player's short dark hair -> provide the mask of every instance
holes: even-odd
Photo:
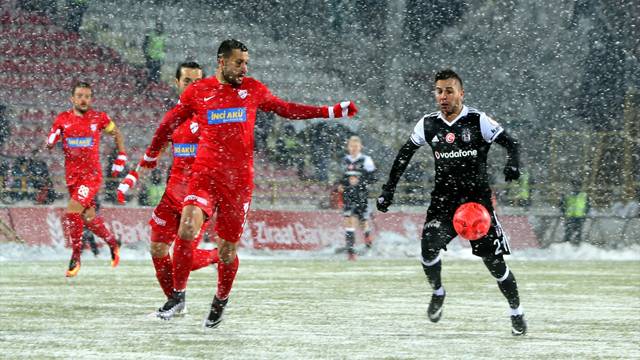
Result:
[[[200,69],[203,73],[203,77],[205,77],[204,72],[204,71],[201,66],[201,65],[196,62],[192,61],[187,61],[182,63],[177,67],[175,76],[177,80],[179,80],[181,75],[181,72],[182,68],[196,69]]]
[[[440,80],[455,79],[457,79],[459,83],[461,88],[463,88],[463,83],[460,77],[457,73],[450,69],[445,69],[436,73],[434,80],[434,83]]]
[[[87,82],[82,81],[78,81],[74,83],[71,94],[74,95],[77,88],[87,88],[91,90],[93,90],[92,89],[91,85]]]
[[[234,49],[237,49],[243,52],[248,52],[248,48],[244,44],[237,40],[233,39],[228,39],[221,42],[217,52],[217,59],[220,59],[221,57],[228,58],[231,54]]]

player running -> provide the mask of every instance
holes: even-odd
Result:
[[[196,155],[200,133],[200,126],[195,118],[178,126],[171,136],[173,161],[166,188],[161,200],[154,210],[149,223],[151,227],[151,240],[150,251],[159,284],[168,299],[172,297],[173,281],[173,269],[176,265],[169,254],[169,250],[178,232],[183,200],[186,195],[189,176]],[[176,71],[176,87],[180,95],[192,83],[203,78],[204,74],[201,66],[194,62],[184,62],[179,65]],[[217,262],[217,249],[211,250],[198,249],[197,247],[207,227],[205,223],[194,242],[192,270],[196,270]],[[117,192],[118,201],[124,203],[125,195],[130,188],[134,187],[139,178],[139,172],[132,169],[119,186]],[[174,309],[174,315],[185,314],[187,305],[183,302],[180,306]],[[155,315],[162,318],[168,313],[160,308]]]
[[[215,75],[197,82],[187,88],[181,96],[179,104],[168,112],[157,130],[141,162],[141,166],[151,168],[155,166],[159,152],[170,139],[170,135],[176,127],[194,117],[199,120],[202,132],[195,161],[193,166],[174,249],[174,280],[172,297],[163,307],[166,311],[165,318],[170,318],[185,300],[186,284],[193,260],[193,249],[192,242],[197,236],[205,220],[216,214],[215,230],[219,238],[219,253],[217,290],[204,325],[210,328],[216,328],[220,323],[239,264],[237,248],[250,207],[253,184],[253,172],[254,124],[257,110],[272,112],[289,119],[338,118],[356,115],[357,109],[354,104],[348,101],[332,106],[311,106],[284,101],[273,95],[265,85],[254,79],[246,76],[249,57],[247,46],[236,40],[225,40],[220,45],[217,54],[217,67]]]
[[[461,78],[451,70],[442,70],[435,75],[435,98],[441,111],[425,115],[417,124],[410,138],[400,150],[395,159],[389,177],[377,202],[378,209],[383,212],[387,211],[392,202],[396,186],[414,153],[423,145],[428,144],[432,149],[435,160],[435,183],[421,239],[423,270],[433,290],[431,301],[428,308],[428,317],[433,323],[441,319],[445,292],[441,279],[442,262],[440,252],[457,235],[452,224],[453,214],[460,205],[467,202],[476,202],[481,204],[490,212],[492,221],[488,234],[480,239],[470,242],[473,254],[481,258],[493,277],[497,279],[498,287],[506,298],[511,309],[512,335],[525,335],[527,327],[520,301],[515,276],[506,265],[503,255],[510,254],[509,241],[493,209],[487,171],[487,154],[493,141],[507,150],[507,162],[503,172],[507,182],[519,179],[519,162],[518,143],[495,121],[482,112],[463,105],[464,90]]]
[[[343,208],[346,248],[349,260],[356,260],[355,241],[355,232],[359,224],[364,233],[364,241],[366,249],[370,249],[372,245],[371,231],[369,222],[370,216],[370,211],[368,203],[368,199],[369,195],[368,186],[376,181],[376,169],[373,161],[370,156],[362,154],[362,143],[360,137],[356,136],[351,136],[347,142],[347,149],[349,153],[342,160],[343,179],[340,185],[343,197]]]
[[[100,136],[103,130],[108,134],[112,135],[118,150],[118,155],[112,167],[111,177],[117,176],[124,168],[127,158],[123,137],[115,124],[106,113],[95,111],[90,107],[93,99],[91,85],[85,82],[78,82],[73,86],[71,100],[73,108],[57,115],[47,140],[47,148],[52,149],[58,140],[62,140],[65,159],[65,176],[70,198],[66,212],[63,217],[63,227],[65,235],[72,246],[72,254],[66,276],[73,277],[77,275],[81,267],[82,238],[84,225],[108,244],[111,252],[111,266],[116,267],[119,263],[119,245],[114,236],[105,226],[103,218],[95,213],[95,198],[100,188],[102,180],[102,174],[99,156]]]

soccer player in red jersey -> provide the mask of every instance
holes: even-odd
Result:
[[[151,240],[150,251],[159,284],[168,299],[172,297],[173,281],[173,270],[174,264],[169,253],[170,247],[174,240],[178,231],[182,208],[182,202],[187,194],[188,179],[197,151],[200,132],[200,124],[193,119],[178,126],[171,136],[173,160],[165,192],[160,202],[156,207],[149,222],[151,229]],[[176,87],[180,95],[188,85],[203,78],[203,71],[200,65],[194,62],[184,62],[179,65],[176,71]],[[191,271],[193,271],[217,262],[217,249],[211,250],[198,249],[198,245],[206,228],[206,222],[193,243],[193,260]],[[121,183],[118,188],[118,200],[123,204],[125,195],[135,184],[139,178],[139,174],[136,170],[132,170]],[[185,302],[179,307],[173,310],[172,315],[184,314],[185,310]],[[156,314],[161,317],[167,313],[161,308]]]
[[[174,268],[173,295],[162,308],[167,309],[167,318],[171,317],[172,310],[184,302],[186,284],[193,259],[193,247],[191,243],[197,236],[205,220],[216,214],[215,230],[219,238],[218,246],[219,254],[217,291],[213,299],[210,312],[204,323],[205,327],[214,328],[219,325],[239,266],[237,248],[249,210],[253,187],[253,172],[254,124],[257,110],[272,112],[289,119],[338,118],[356,115],[357,109],[353,102],[347,101],[331,106],[313,106],[286,102],[272,94],[263,83],[246,76],[249,57],[248,48],[239,41],[230,39],[222,42],[217,53],[217,66],[215,75],[192,84],[181,95],[179,104],[167,113],[157,130],[140,164],[143,167],[154,168],[159,152],[168,141],[175,128],[187,120],[198,119],[202,132],[183,207],[178,233],[173,252]]]
[[[51,150],[58,140],[62,140],[65,159],[65,176],[70,198],[66,212],[63,218],[63,228],[66,236],[72,247],[72,254],[66,276],[71,277],[76,276],[80,268],[80,260],[82,249],[82,237],[84,224],[95,234],[105,240],[111,249],[111,266],[116,267],[119,263],[119,245],[114,236],[105,226],[103,218],[95,213],[95,198],[100,188],[102,180],[102,174],[99,156],[100,135],[103,131],[113,136],[119,153],[112,167],[112,176],[116,176],[123,170],[127,159],[123,137],[114,123],[105,112],[94,111],[91,107],[92,99],[92,89],[89,83],[79,82],[73,86],[71,99],[72,109],[61,113],[56,117],[47,140],[47,148]]]

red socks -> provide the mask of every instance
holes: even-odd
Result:
[[[86,224],[88,229],[100,238],[104,239],[107,244],[112,248],[116,245],[116,240],[114,235],[107,229],[105,225],[104,220],[101,216],[96,216],[92,221]]]
[[[193,260],[193,241],[184,240],[179,237],[176,237],[173,254],[173,288],[178,291],[183,291],[185,290],[192,266]]]
[[[230,293],[232,286],[234,280],[239,266],[239,259],[237,255],[234,260],[231,264],[226,264],[220,260],[218,263],[218,275],[217,292],[216,296],[219,300],[223,300],[227,299]]]
[[[218,253],[217,249],[210,250],[198,249],[196,241],[188,241],[176,237],[173,252],[173,258],[168,255],[160,258],[152,257],[157,279],[163,291],[167,297],[171,297],[173,289],[181,291],[186,288],[190,272],[207,266],[211,264],[219,261]],[[152,237],[158,234],[152,233]]]
[[[78,213],[65,213],[63,217],[63,229],[68,241],[72,248],[72,258],[80,261],[83,245],[82,240],[83,228],[84,224],[81,215]]]
[[[161,287],[167,298],[171,297],[172,293],[173,285],[173,264],[170,255],[166,255],[165,257],[159,258],[152,257],[152,258],[156,273],[156,276]]]
[[[167,297],[171,297],[173,286],[173,262],[170,255],[166,255],[165,257],[159,258],[152,257],[153,264],[155,268],[157,279],[163,291]],[[213,263],[218,263],[218,249],[209,250],[197,249],[197,248],[193,250],[191,272],[207,266]]]
[[[218,249],[207,250],[203,249],[195,248],[193,252],[191,272],[197,270],[219,261],[218,253]]]

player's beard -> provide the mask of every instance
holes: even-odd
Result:
[[[242,80],[245,76],[235,75],[222,69],[222,76],[225,81],[233,86],[239,86],[242,84]]]
[[[458,113],[458,112],[461,107],[457,105],[449,103],[446,107],[441,106],[441,112],[448,116]]]
[[[89,106],[87,105],[80,105],[78,106],[74,106],[74,108],[77,112],[81,114],[85,114],[89,109]]]

